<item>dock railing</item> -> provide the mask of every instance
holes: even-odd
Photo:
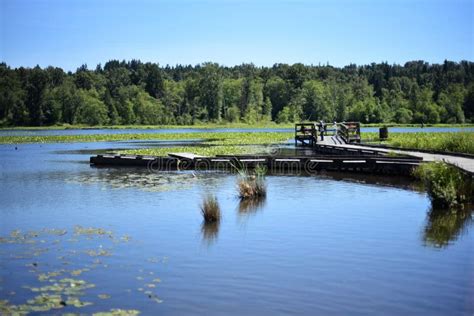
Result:
[[[299,123],[295,124],[295,145],[298,145],[298,141],[299,142],[304,146],[313,146],[317,141],[317,132],[316,125],[313,123]]]
[[[337,129],[337,135],[341,137],[346,143],[354,143],[352,142],[360,143],[361,138],[360,135],[360,123],[358,122],[343,122],[337,124],[338,128]]]

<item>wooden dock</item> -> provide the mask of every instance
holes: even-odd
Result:
[[[398,175],[410,175],[412,168],[422,162],[420,158],[376,156],[330,155],[298,156],[241,155],[237,156],[194,157],[192,158],[188,155],[181,155],[181,158],[171,157],[161,157],[134,155],[98,155],[90,158],[90,164],[96,166],[122,166],[145,167],[152,171],[193,170],[220,170],[234,173],[240,169],[251,169],[261,166],[266,167],[269,173],[286,173],[290,174],[311,173],[323,171],[343,171]]]
[[[442,161],[457,167],[465,173],[474,176],[474,158],[467,155],[462,156],[446,154],[423,152],[412,150],[385,148],[373,146],[368,146],[342,143],[329,137],[326,142],[316,144],[315,147],[316,152],[331,153],[337,152],[344,153],[352,152],[357,153],[387,154],[406,155],[420,159],[425,162]]]
[[[354,143],[360,143],[361,139],[360,132],[360,122],[344,122],[328,124],[328,123],[321,122],[319,123],[299,123],[295,124],[295,146],[301,145],[304,146],[314,146],[320,143],[324,143],[327,137],[337,137],[342,142],[347,144]]]
[[[303,123],[295,124],[295,145],[311,146],[317,154],[344,155],[357,155],[361,156],[370,155],[385,155],[389,154],[404,155],[420,159],[425,162],[436,161],[443,161],[456,167],[470,176],[474,176],[474,158],[468,154],[463,156],[446,153],[437,153],[425,152],[414,150],[407,150],[399,148],[385,148],[373,146],[367,146],[361,145],[360,126],[360,122],[347,122],[328,124],[322,122],[318,124],[314,123]]]
[[[295,124],[295,145],[310,146],[310,154],[289,156],[277,155],[247,155],[204,157],[190,153],[169,153],[167,157],[163,157],[136,155],[98,155],[90,158],[91,165],[98,166],[122,166],[145,167],[155,171],[182,170],[211,170],[216,169],[234,172],[240,169],[249,169],[264,165],[270,173],[292,173],[292,174],[317,172],[325,170],[332,171],[347,171],[379,174],[410,175],[413,168],[423,162],[436,161],[444,161],[458,168],[469,175],[474,176],[474,159],[468,155],[464,157],[446,154],[431,153],[408,150],[361,145],[360,126],[359,122],[345,122],[332,124],[318,123],[303,123]]]

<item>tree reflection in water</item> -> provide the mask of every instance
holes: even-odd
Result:
[[[456,210],[436,209],[432,208],[428,214],[427,221],[423,234],[423,240],[426,245],[437,247],[439,248],[446,247],[456,241],[461,234],[467,229],[473,221],[473,207],[470,205],[462,210]]]

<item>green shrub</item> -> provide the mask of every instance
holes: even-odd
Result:
[[[430,198],[434,207],[442,208],[445,207],[458,207],[463,205],[463,203],[470,202],[474,193],[472,180],[467,178],[460,170],[455,167],[442,162],[433,162],[420,165],[414,170],[414,175],[425,183]]]

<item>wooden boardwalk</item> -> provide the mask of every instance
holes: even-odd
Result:
[[[320,171],[325,170],[362,172],[397,175],[410,175],[413,168],[423,162],[438,161],[444,161],[459,168],[469,175],[474,177],[474,158],[467,156],[443,154],[365,145],[360,145],[360,124],[356,122],[347,122],[328,124],[321,122],[317,125],[313,123],[300,123],[295,125],[295,145],[310,146],[310,154],[303,155],[297,154],[292,156],[270,155],[242,155],[207,157],[196,155],[192,153],[169,153],[167,157],[146,156],[138,155],[99,155],[90,158],[90,164],[98,166],[127,166],[146,167],[151,170],[162,171],[170,170],[211,169],[222,169],[230,171],[234,171],[239,168],[253,168],[264,165],[271,173],[286,172],[294,173]]]
[[[324,141],[319,140],[316,144],[316,150],[318,150],[318,146],[321,148],[332,148],[337,150],[350,152],[355,150],[360,151],[369,151],[387,154],[392,153],[400,154],[420,158],[427,162],[436,161],[443,161],[457,167],[470,175],[474,175],[474,158],[451,155],[447,154],[429,153],[410,150],[383,148],[378,148],[374,146],[368,146],[351,144],[347,144],[338,136],[325,137]]]
[[[309,174],[322,171],[342,171],[397,175],[410,175],[412,169],[420,163],[421,159],[413,157],[389,157],[381,155],[355,155],[351,153],[347,155],[306,155],[302,156],[256,155],[235,155],[229,156],[221,155],[213,157],[195,157],[191,154],[184,154],[174,155],[179,157],[163,157],[132,155],[98,155],[90,158],[91,165],[100,166],[146,167],[151,171],[192,170],[210,170],[214,169],[232,172],[264,166],[271,174]]]

